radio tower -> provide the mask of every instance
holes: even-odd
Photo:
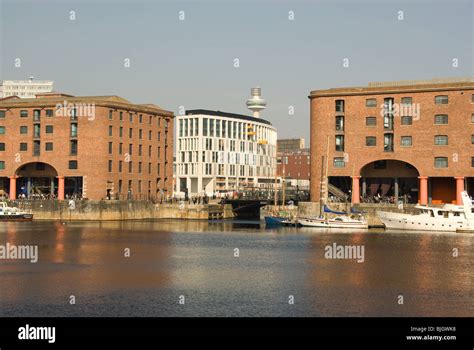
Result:
[[[251,110],[253,113],[253,117],[259,118],[260,111],[265,109],[266,107],[266,102],[265,100],[261,98],[261,88],[259,87],[253,87],[255,88],[251,88],[251,95],[252,97],[246,101],[247,108]]]

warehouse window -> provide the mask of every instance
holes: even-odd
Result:
[[[366,137],[366,146],[376,146],[376,137],[372,136],[368,136],[370,137]]]
[[[377,102],[375,98],[374,100],[373,98],[371,99],[366,99],[366,107],[375,107],[377,106]]]
[[[366,126],[375,126],[376,124],[376,117],[370,116],[371,117],[366,117]]]
[[[411,105],[412,103],[412,98],[410,97],[403,97],[401,100],[401,104],[404,105]]]
[[[335,103],[336,112],[343,112],[345,111],[345,107],[344,100],[336,100]]]
[[[71,140],[70,143],[70,154],[73,155],[77,155],[78,149],[78,141],[76,140]]]
[[[70,160],[68,164],[68,168],[71,169],[78,169],[78,162],[75,160]]]
[[[387,134],[384,134],[384,151],[387,152],[392,152],[394,151],[393,138],[393,134],[389,133],[385,133]]]
[[[437,145],[448,145],[448,136],[446,135],[436,135],[434,138],[434,144]]]
[[[402,116],[401,119],[401,125],[412,125],[413,118],[411,117],[413,116]]]
[[[343,157],[335,157],[333,163],[334,167],[337,168],[344,168],[345,166],[345,162]]]
[[[435,169],[436,168],[447,168],[448,166],[448,158],[446,157],[435,157],[434,162]]]
[[[401,139],[401,146],[406,147],[412,146],[412,136],[402,136]]]
[[[78,133],[78,127],[77,123],[71,123],[70,128],[71,137],[77,137]]]
[[[440,96],[435,96],[435,104],[448,104],[448,96],[446,95],[438,95]]]
[[[448,123],[448,115],[435,115],[434,120],[434,124],[439,125],[447,125]]]

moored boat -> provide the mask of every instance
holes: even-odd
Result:
[[[269,215],[264,217],[266,225],[267,226],[269,227],[274,226],[298,226],[299,222],[289,217],[277,216],[276,216]]]
[[[286,218],[277,216],[265,216],[264,218],[267,226],[282,226],[287,220]]]
[[[0,221],[31,221],[33,218],[33,214],[23,211],[15,207],[9,207],[6,202],[0,202]]]
[[[455,231],[474,231],[474,217],[472,200],[466,191],[461,192],[462,205],[446,204],[441,207],[434,207],[423,205],[418,205],[414,208],[418,209],[419,213],[411,214],[395,212],[377,211],[378,216],[387,229],[405,230],[428,231],[457,232]]]
[[[298,218],[298,222],[303,226],[325,228],[351,229],[368,229],[368,225],[366,220],[362,219],[357,219],[342,215],[332,218],[316,217],[318,218],[302,217]]]
[[[340,228],[357,229],[368,229],[368,223],[364,217],[362,212],[353,212],[353,215],[349,215],[344,212],[340,212],[332,210],[326,205],[324,205],[324,210],[325,216],[315,217],[299,217],[298,222],[303,226],[325,228],[335,228],[342,229]],[[328,217],[327,214],[334,214],[338,216],[332,217]]]

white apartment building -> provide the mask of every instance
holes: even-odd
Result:
[[[52,92],[53,90],[53,81],[41,80],[35,80],[31,77],[27,80],[6,80],[0,81],[0,98],[3,98],[13,96],[17,96],[20,98],[36,98],[36,94]]]
[[[260,118],[224,112],[198,109],[186,111],[185,115],[176,117],[176,195],[183,198],[187,192],[189,197],[198,195],[221,196],[237,191],[248,191],[265,188],[273,188],[276,174],[276,152],[277,132],[270,122]]]

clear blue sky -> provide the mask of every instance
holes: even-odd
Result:
[[[304,137],[309,145],[309,90],[343,86],[365,85],[371,81],[441,78],[474,75],[473,52],[473,1],[446,0],[442,1],[241,1],[98,1],[0,0],[0,79],[25,79],[32,74],[37,79],[55,80],[55,90],[78,95],[116,94],[137,103],[154,103],[177,113],[181,104],[187,109],[203,108],[249,114],[244,104],[253,86],[259,85],[269,107],[261,114],[278,128],[279,137]],[[21,68],[14,68],[14,58],[21,58]],[[124,58],[131,58],[131,68],[124,68]],[[452,58],[459,58],[459,68],[452,68]],[[234,58],[240,58],[240,68],[233,68]],[[179,10],[185,11],[185,21],[179,21]],[[76,11],[76,20],[69,20],[69,11]],[[344,68],[341,61],[349,57],[349,68]],[[294,11],[294,21],[288,20],[288,11]],[[397,20],[398,11],[403,11],[404,21]],[[288,115],[288,108],[295,106],[295,115]]]

